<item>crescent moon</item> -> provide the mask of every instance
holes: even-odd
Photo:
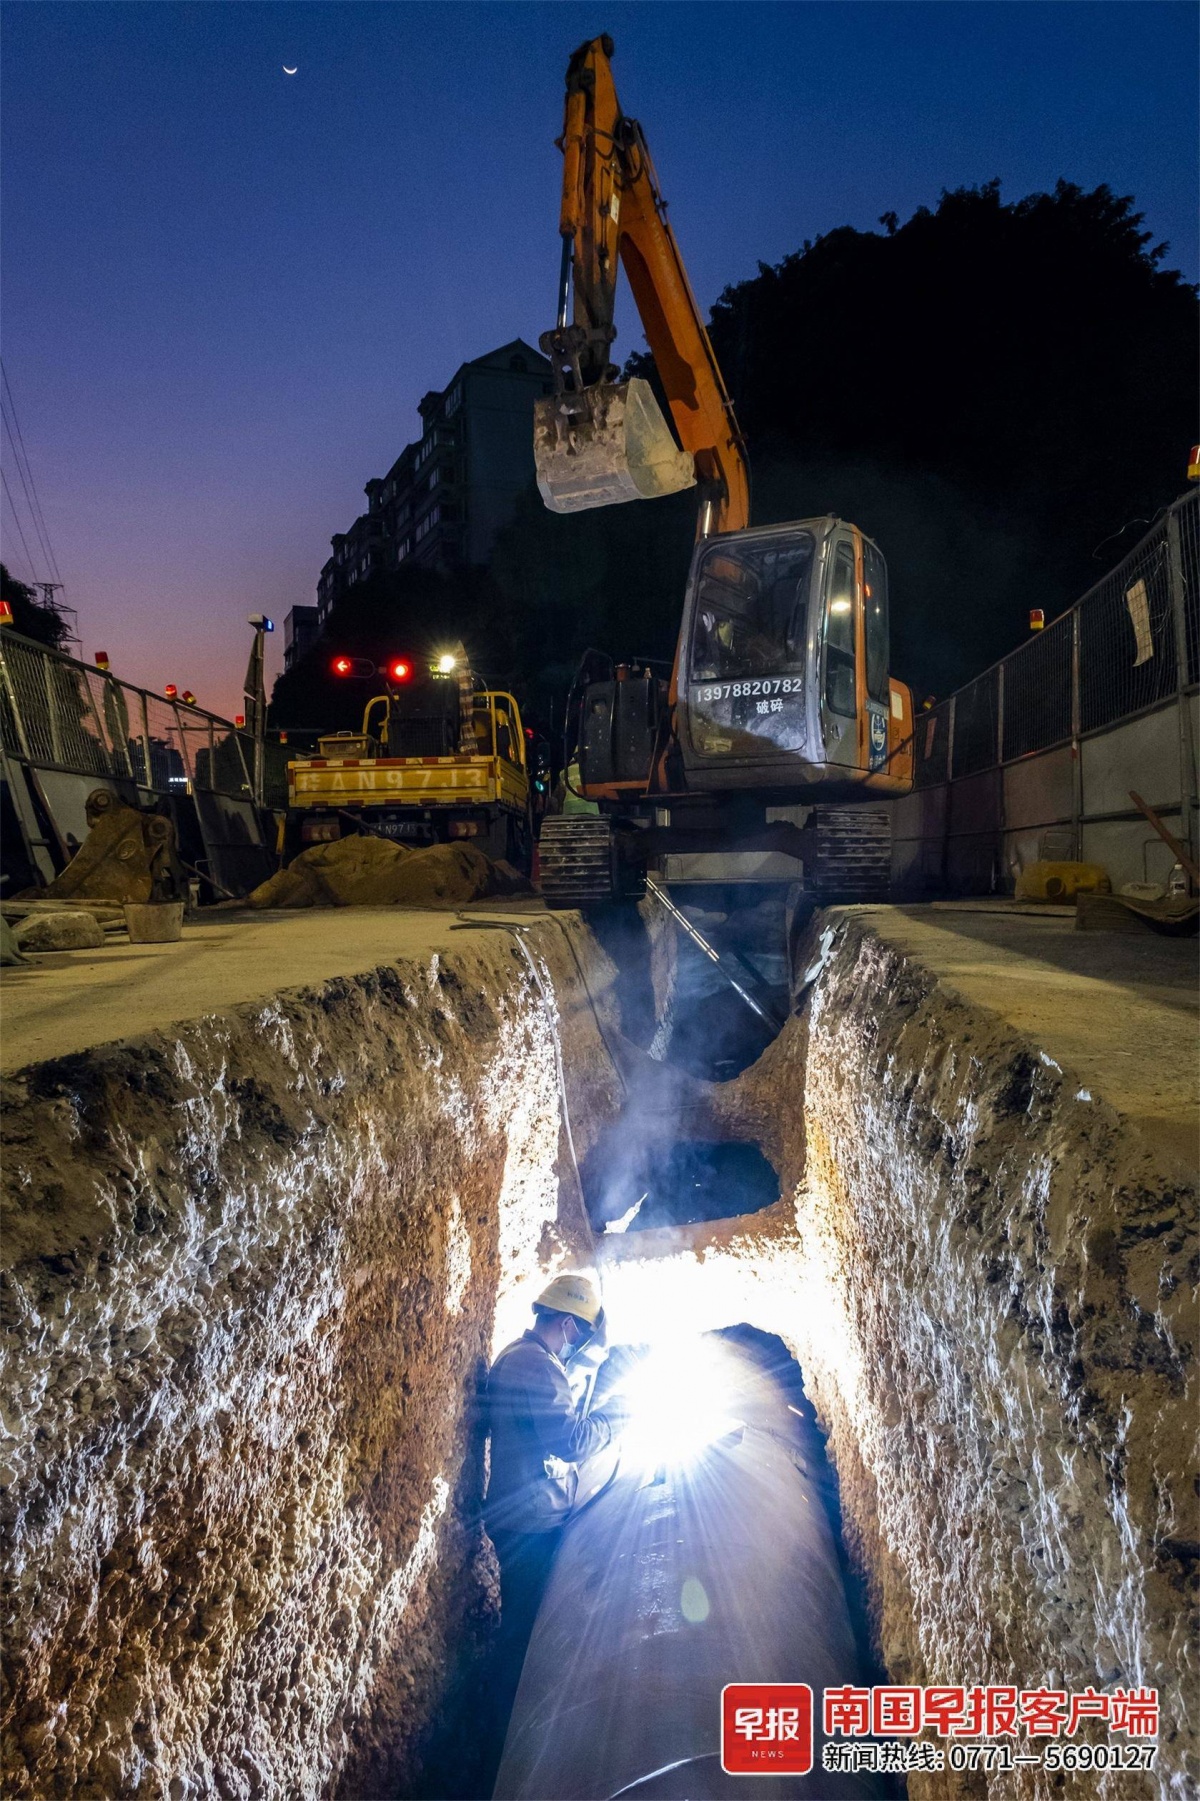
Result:
[[[295,75],[298,71],[298,66],[295,68],[290,68],[285,65],[283,67],[283,71],[287,76]]]

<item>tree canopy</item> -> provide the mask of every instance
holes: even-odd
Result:
[[[9,603],[13,614],[13,628],[23,635],[53,648],[61,649],[66,647],[70,636],[70,625],[66,617],[55,607],[41,600],[32,587],[14,578],[4,564],[0,563],[0,599]]]
[[[1178,273],[1160,268],[1167,246],[1153,244],[1132,199],[1067,183],[1006,205],[994,182],[944,193],[936,210],[920,208],[905,225],[885,214],[881,234],[841,227],[723,293],[713,309],[711,335],[750,446],[756,523],[837,510],[877,538],[889,561],[893,592],[894,661],[900,674],[944,691],[1020,641],[1031,605],[1058,613],[1101,575],[1134,541],[1123,526],[1148,519],[1181,490],[1194,421],[1198,366],[1196,292]]]

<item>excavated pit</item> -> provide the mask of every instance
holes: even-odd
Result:
[[[1186,1173],[997,1016],[969,1003],[861,918],[832,916],[803,1006],[765,1050],[743,1022],[703,1030],[713,996],[672,930],[646,909],[602,941],[575,919],[466,923],[453,951],[406,959],[17,1071],[6,1084],[4,1332],[4,1791],[15,1796],[426,1797],[481,1793],[489,1748],[467,1737],[496,1622],[496,1573],[479,1515],[484,1460],[474,1395],[487,1359],[525,1323],[528,1298],[553,1267],[595,1261],[616,1339],[639,1342],[649,1318],[692,1332],[747,1329],[776,1338],[802,1371],[839,1487],[844,1542],[873,1656],[892,1682],[1158,1686],[1164,1723],[1154,1775],[1009,1776],[1006,1796],[1186,1796],[1200,1776],[1187,1704],[1198,1674],[1187,1610],[1197,1539],[1195,1481],[1195,1190]],[[912,1775],[914,1799],[988,1792],[979,1775]],[[657,1207],[614,1233],[646,1169]]]

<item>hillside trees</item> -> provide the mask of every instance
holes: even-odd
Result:
[[[1066,183],[1006,204],[995,181],[948,192],[903,223],[886,213],[877,232],[841,226],[722,293],[712,310],[711,333],[750,451],[754,524],[835,512],[861,525],[883,548],[892,575],[893,668],[922,692],[944,693],[1023,639],[1030,607],[1056,615],[1119,560],[1153,516],[1183,489],[1200,369],[1196,291],[1165,263],[1131,197]],[[543,724],[560,717],[559,705],[581,652],[593,644],[626,658],[672,654],[694,531],[694,494],[563,517],[549,514],[532,488],[495,548],[489,570],[439,589],[449,622],[479,636],[478,663],[514,685]],[[403,570],[373,616],[391,629],[433,601],[402,585]],[[307,678],[284,677],[276,696],[299,697]],[[347,627],[370,612],[366,598],[345,604]],[[627,372],[654,375],[648,355],[634,354]],[[637,321],[625,293],[620,318],[627,334]]]

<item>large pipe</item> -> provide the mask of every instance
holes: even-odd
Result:
[[[722,1338],[722,1350],[735,1374],[736,1398],[730,1409],[746,1424],[687,1463],[650,1470],[625,1467],[567,1528],[529,1646],[494,1792],[506,1801],[608,1801],[615,1797],[775,1797],[828,1801],[881,1793],[874,1778],[822,1771],[820,1707],[822,1688],[863,1680],[834,1540],[822,1493],[823,1452],[815,1426],[800,1419],[753,1353]],[[730,1682],[804,1682],[812,1687],[817,1742],[810,1776],[725,1776],[720,1761],[720,1690]]]

